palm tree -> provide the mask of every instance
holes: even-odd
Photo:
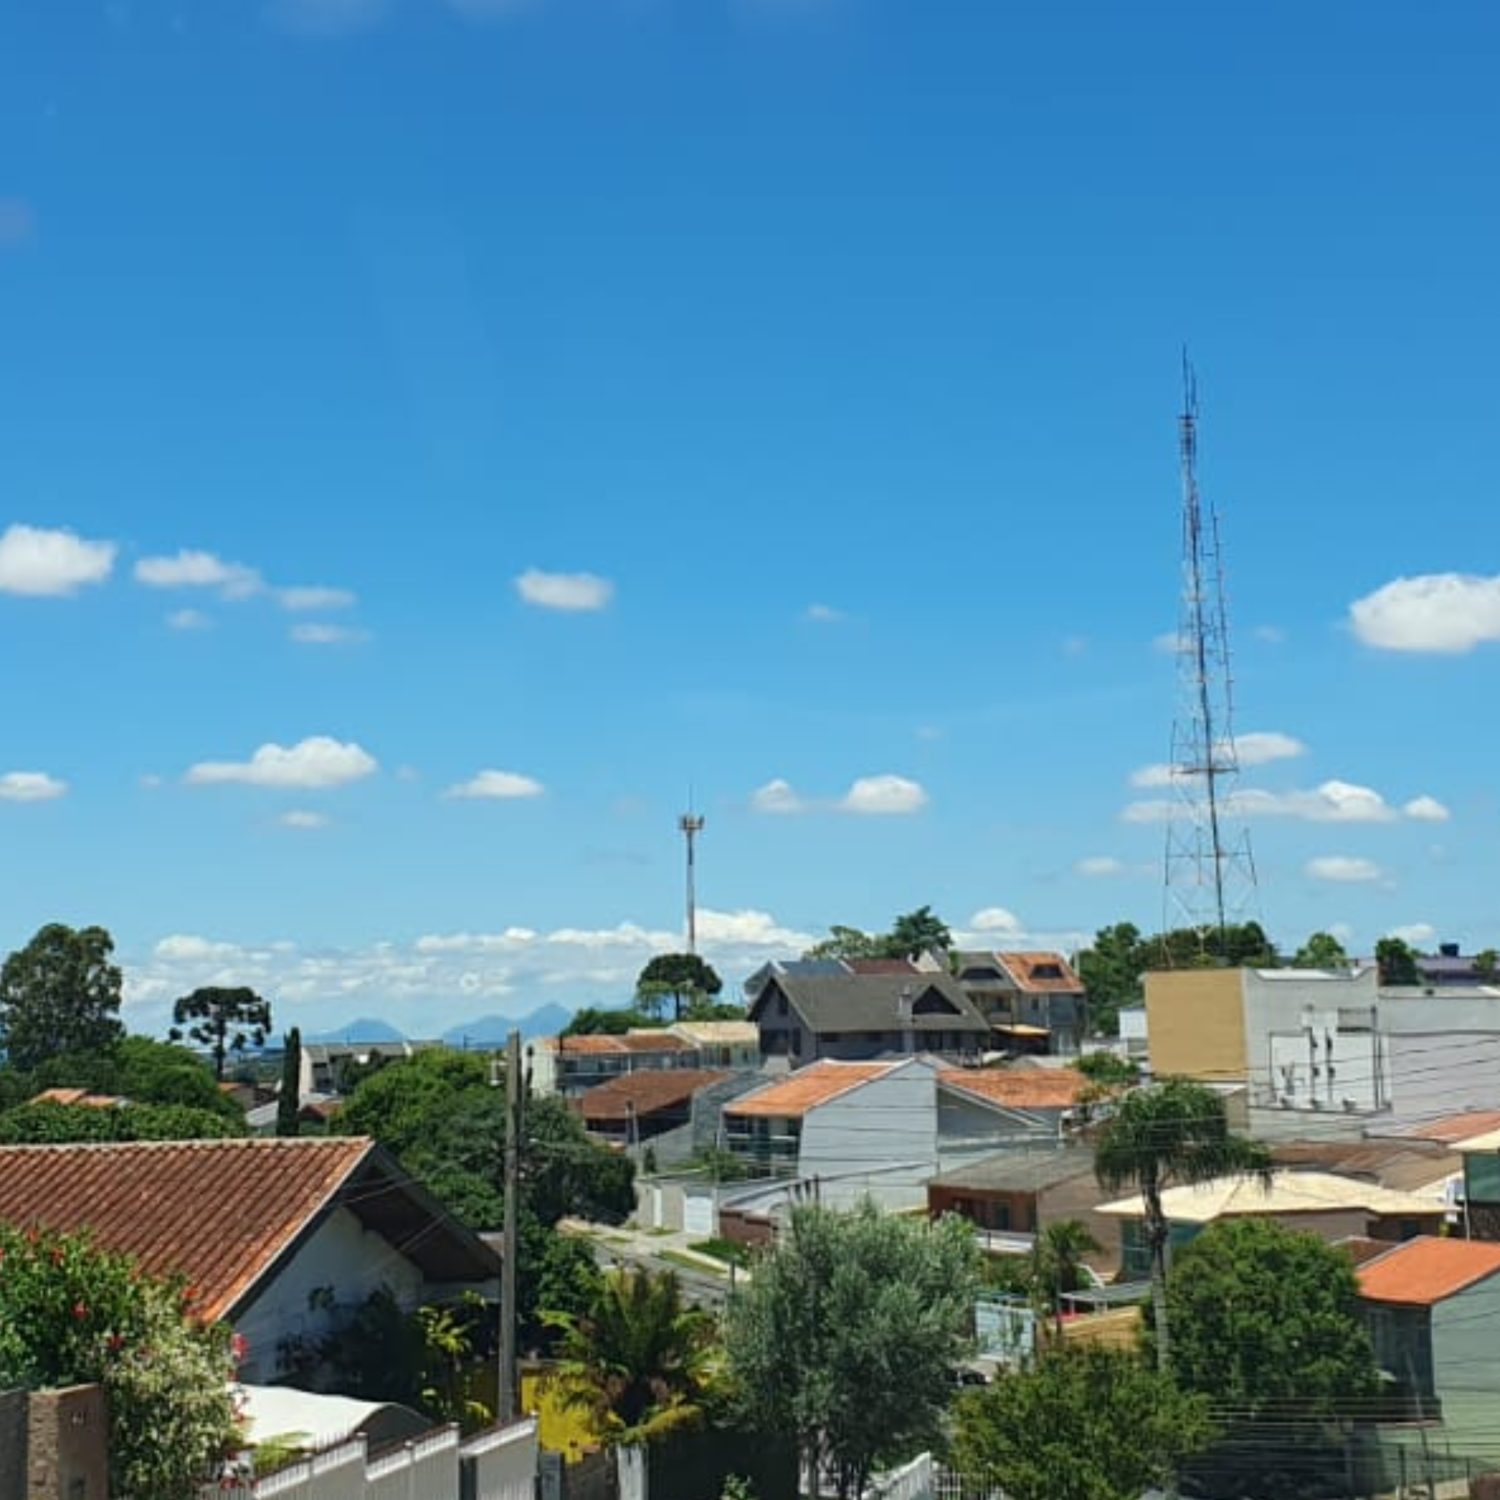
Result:
[[[1085,1282],[1083,1257],[1101,1248],[1082,1221],[1069,1219],[1048,1224],[1036,1238],[1032,1254],[1032,1274],[1033,1282],[1048,1311],[1053,1315],[1056,1335],[1060,1344],[1062,1333],[1062,1296],[1079,1289]]]
[[[1095,1147],[1095,1176],[1102,1187],[1113,1192],[1134,1186],[1141,1193],[1145,1231],[1151,1259],[1152,1296],[1158,1364],[1164,1372],[1169,1371],[1170,1355],[1165,1293],[1167,1264],[1168,1228],[1161,1197],[1168,1187],[1203,1183],[1223,1176],[1255,1174],[1269,1185],[1270,1159],[1262,1145],[1230,1133],[1222,1099],[1204,1086],[1184,1079],[1168,1079],[1157,1085],[1125,1095],[1100,1130]]]
[[[547,1321],[562,1331],[556,1376],[565,1404],[589,1411],[599,1435],[612,1444],[644,1441],[699,1422],[714,1360],[714,1322],[707,1313],[684,1304],[678,1279],[670,1272],[654,1275],[647,1271],[621,1270],[609,1273],[587,1314],[547,1314]]]

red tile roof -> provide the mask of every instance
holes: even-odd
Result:
[[[99,1245],[134,1257],[145,1272],[158,1275],[181,1274],[197,1291],[197,1308],[210,1320],[228,1315],[375,1148],[367,1137],[293,1139],[235,1139],[86,1145],[0,1147],[0,1223],[70,1232],[89,1230]]]
[[[631,1051],[622,1036],[607,1034],[586,1034],[556,1038],[556,1055],[628,1055]]]
[[[1500,1129],[1500,1111],[1489,1110],[1464,1112],[1441,1118],[1410,1132],[1412,1137],[1453,1145]]]
[[[997,955],[1022,991],[1030,993],[1074,993],[1083,991],[1084,986],[1065,958],[1059,953],[1042,951],[1012,952],[1006,951]],[[1059,972],[1058,977],[1046,977],[1036,972],[1041,967],[1055,967]]]
[[[588,1090],[579,1101],[580,1111],[586,1122],[620,1122],[630,1118],[633,1110],[636,1119],[643,1119],[655,1112],[686,1105],[699,1090],[728,1076],[727,1071],[673,1068],[639,1070],[608,1081]]]
[[[1415,1306],[1430,1306],[1500,1272],[1500,1244],[1425,1236],[1410,1240],[1357,1268],[1361,1296],[1370,1301]]]
[[[665,1030],[631,1030],[620,1039],[631,1053],[654,1052],[680,1052],[694,1050],[685,1039]]]
[[[944,1069],[939,1074],[939,1082],[946,1087],[959,1089],[1000,1105],[1017,1109],[1038,1108],[1070,1108],[1076,1106],[1090,1082],[1073,1068],[1039,1068],[970,1069]]]
[[[786,1078],[738,1099],[725,1106],[725,1115],[800,1118],[810,1110],[874,1079],[881,1077],[902,1065],[899,1061],[857,1063],[823,1060],[796,1071]]]
[[[81,1088],[53,1087],[38,1093],[29,1102],[33,1104],[55,1104],[63,1106],[77,1106],[106,1109],[121,1106],[126,1102],[119,1096],[95,1094]]]

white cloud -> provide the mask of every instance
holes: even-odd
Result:
[[[567,573],[550,573],[532,567],[516,578],[515,585],[522,601],[538,607],[564,612],[583,612],[604,610],[612,600],[615,587],[611,581],[589,572]]]
[[[166,622],[170,629],[181,631],[199,631],[211,628],[214,623],[210,616],[201,611],[191,608],[185,608],[170,613],[166,618]]]
[[[369,639],[369,632],[360,629],[323,622],[304,622],[292,626],[288,633],[290,639],[301,644],[320,645],[340,645],[361,643]]]
[[[974,932],[992,934],[999,933],[1014,937],[1023,933],[1025,929],[1019,918],[1011,911],[1003,907],[993,906],[980,909],[971,916],[969,925]]]
[[[348,589],[324,586],[294,586],[278,588],[275,592],[276,599],[282,608],[292,612],[330,609],[351,608],[356,602],[356,595]]]
[[[316,830],[329,826],[331,820],[326,813],[309,810],[289,810],[278,817],[277,822],[284,827],[301,830]]]
[[[420,953],[515,951],[533,946],[539,939],[538,931],[530,928],[514,926],[498,934],[482,934],[462,933],[423,935],[416,940],[415,948]]]
[[[1173,630],[1160,633],[1153,637],[1151,642],[1153,650],[1163,654],[1171,655],[1178,651],[1181,638],[1178,631]]]
[[[782,778],[774,778],[755,790],[751,798],[751,807],[756,811],[774,814],[794,814],[807,810],[807,805],[795,791],[788,781]]]
[[[188,783],[197,785],[238,783],[276,788],[318,789],[336,787],[367,777],[379,769],[376,760],[354,742],[341,742],[329,736],[311,736],[288,748],[271,742],[260,746],[246,762],[202,762],[190,767],[185,778]]]
[[[1126,868],[1123,862],[1112,856],[1092,856],[1079,859],[1073,867],[1075,873],[1081,876],[1093,878],[1105,878],[1122,874]]]
[[[895,774],[881,774],[857,778],[838,805],[842,811],[858,815],[904,815],[919,812],[929,800],[926,790],[916,781]]]
[[[1402,941],[1414,946],[1419,946],[1431,942],[1436,936],[1436,927],[1423,921],[1391,927],[1385,935]]]
[[[450,798],[508,800],[532,798],[542,795],[545,789],[542,783],[532,777],[514,772],[486,768],[467,781],[449,787],[444,795]]]
[[[823,603],[813,603],[807,607],[804,617],[807,621],[817,623],[840,623],[845,621],[849,618],[844,611]]]
[[[1305,867],[1305,873],[1309,878],[1335,883],[1367,883],[1381,880],[1385,873],[1380,865],[1366,858],[1346,856],[1320,856],[1309,860]]]
[[[1222,804],[1224,812],[1242,817],[1284,817],[1318,823],[1368,823],[1393,821],[1398,813],[1379,793],[1368,787],[1332,779],[1311,790],[1273,792],[1255,788],[1240,789],[1228,795]],[[1120,816],[1127,823],[1155,823],[1185,816],[1182,804],[1166,799],[1136,801],[1127,805]]]
[[[256,570],[237,563],[226,562],[208,551],[181,549],[176,554],[141,558],[135,565],[134,575],[138,583],[155,588],[216,588],[225,599],[242,599],[258,593],[263,588],[263,581]]]
[[[1445,653],[1465,653],[1484,642],[1500,639],[1500,577],[1487,577],[1451,572],[1398,578],[1350,605],[1350,622],[1357,637],[1367,645],[1394,651]]]
[[[1442,803],[1430,795],[1420,795],[1403,804],[1402,811],[1408,818],[1420,821],[1435,822],[1447,822],[1451,815],[1449,809]]]
[[[241,951],[235,944],[211,941],[197,935],[175,934],[163,938],[154,946],[153,955],[157,960],[168,963],[191,962],[209,958],[221,958],[233,956]]]
[[[10,525],[0,537],[0,592],[37,597],[43,596],[62,597],[74,595],[81,587],[101,583],[111,574],[117,549],[113,542],[82,539],[69,530],[38,528],[19,523]]]
[[[26,771],[12,771],[0,776],[0,799],[18,802],[34,802],[58,799],[67,793],[67,783],[44,772]]]

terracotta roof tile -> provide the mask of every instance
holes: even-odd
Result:
[[[1028,952],[1002,952],[997,955],[1022,991],[1030,993],[1075,993],[1083,991],[1084,986],[1065,958],[1057,952],[1032,951]],[[1054,978],[1037,972],[1039,968],[1046,970],[1056,968],[1059,972]]]
[[[559,1056],[572,1055],[628,1055],[631,1051],[622,1036],[603,1034],[587,1034],[556,1038],[556,1051]]]
[[[1500,1111],[1489,1110],[1459,1113],[1436,1120],[1410,1132],[1412,1137],[1453,1145],[1500,1129]]]
[[[631,1053],[653,1052],[680,1052],[693,1050],[691,1043],[667,1030],[631,1030],[621,1039]]]
[[[685,1104],[701,1089],[730,1076],[726,1071],[673,1068],[639,1070],[605,1082],[585,1092],[579,1102],[584,1121],[621,1121],[629,1118],[632,1104],[636,1118],[643,1118],[657,1111]]]
[[[725,1115],[799,1118],[813,1108],[902,1066],[900,1061],[856,1063],[824,1060],[796,1071],[788,1077],[736,1100],[725,1107]]]
[[[945,1069],[939,1073],[939,1082],[945,1086],[962,1090],[1003,1106],[1020,1109],[1035,1108],[1070,1108],[1076,1106],[1085,1090],[1089,1087],[1088,1080],[1072,1068],[1035,1068],[1031,1069]]]
[[[1500,1244],[1451,1238],[1420,1237],[1401,1244],[1357,1269],[1361,1295],[1367,1300],[1413,1306],[1431,1306],[1482,1280],[1500,1272]]]
[[[198,1307],[210,1320],[226,1316],[375,1148],[369,1138],[236,1139],[85,1145],[0,1147],[0,1222],[67,1232],[89,1230],[100,1246],[133,1256],[145,1272],[158,1275],[181,1274],[198,1290]]]

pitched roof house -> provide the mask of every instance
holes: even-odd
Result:
[[[960,983],[997,1032],[997,1038],[1013,1050],[1073,1053],[1078,1049],[1084,1027],[1085,987],[1063,954],[1050,951],[970,951],[957,954],[956,972]]]
[[[922,1053],[957,1058],[978,1056],[990,1030],[959,985],[943,973],[858,974],[840,972],[809,975],[773,973],[751,1005],[749,1017],[759,1028],[762,1057],[784,1059],[793,1069],[818,1060],[866,1061]]]
[[[340,1308],[349,1309],[386,1285],[407,1308],[461,1289],[489,1290],[500,1269],[496,1256],[366,1137],[332,1137],[0,1147],[0,1223],[66,1232],[89,1231],[100,1246],[132,1256],[146,1273],[185,1277],[201,1315],[231,1324],[250,1346],[242,1377],[251,1383],[285,1374],[297,1340],[317,1337]]]
[[[694,1098],[706,1088],[731,1076],[726,1070],[675,1068],[630,1072],[603,1083],[583,1093],[576,1106],[589,1132],[624,1145],[639,1144],[690,1122]]]
[[[1500,1399],[1500,1364],[1493,1358],[1494,1330],[1500,1317],[1500,1245],[1460,1239],[1423,1237],[1399,1245],[1358,1267],[1359,1286],[1377,1362],[1405,1405],[1405,1417],[1442,1418],[1442,1431],[1429,1437],[1458,1452],[1497,1456],[1493,1414]]]

